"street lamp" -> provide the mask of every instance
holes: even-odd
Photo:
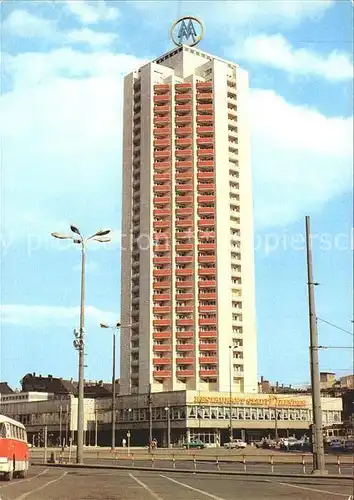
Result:
[[[232,417],[232,364],[233,350],[233,346],[229,344],[229,413],[230,413],[229,417],[230,437],[230,443],[232,442],[233,436],[233,429],[232,424],[233,426]]]
[[[170,411],[170,407],[167,406],[163,409],[165,409],[167,417],[167,448],[170,449],[171,445],[171,428]]]
[[[100,323],[100,327],[106,329],[111,329],[113,333],[112,338],[112,428],[111,449],[115,451],[115,432],[116,410],[116,395],[115,378],[116,356],[116,334],[117,330],[121,328],[121,323],[117,321],[116,325],[112,326],[104,323]]]
[[[51,234],[54,238],[61,239],[71,239],[73,243],[81,245],[81,289],[80,312],[80,325],[79,332],[75,333],[74,347],[79,353],[78,388],[78,403],[77,426],[77,433],[78,431],[77,441],[76,460],[78,464],[83,464],[83,445],[84,423],[84,343],[84,333],[85,319],[84,315],[85,295],[85,268],[86,246],[90,240],[102,243],[110,242],[111,241],[109,237],[106,236],[110,234],[110,229],[101,229],[91,236],[85,238],[81,235],[80,230],[73,224],[69,227],[74,235],[70,234],[64,234],[53,232]]]

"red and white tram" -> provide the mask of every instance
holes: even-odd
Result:
[[[22,478],[26,477],[29,464],[29,447],[27,441],[27,435],[26,430],[23,424],[17,421],[0,414],[0,473],[4,475],[5,479],[9,481],[14,477],[18,477]]]

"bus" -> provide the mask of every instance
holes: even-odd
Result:
[[[5,480],[9,481],[16,477],[21,478],[25,478],[27,474],[29,463],[29,449],[26,430],[23,424],[17,421],[0,414],[0,473],[4,475]]]

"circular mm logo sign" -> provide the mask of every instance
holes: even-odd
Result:
[[[204,28],[201,21],[195,17],[186,16],[179,19],[174,23],[171,29],[171,38],[175,45],[179,46],[184,45],[194,46],[200,42],[203,37],[204,32]]]

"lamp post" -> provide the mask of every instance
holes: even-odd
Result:
[[[233,426],[232,419],[232,364],[233,346],[229,344],[229,410],[230,414],[229,417],[230,437],[230,443],[232,442],[233,436],[233,429],[232,424]]]
[[[115,378],[116,356],[116,334],[117,330],[121,328],[121,323],[117,322],[115,326],[111,326],[102,322],[99,327],[106,329],[111,329],[113,333],[112,338],[112,427],[111,448],[113,450],[115,450],[115,434],[116,412],[116,395]]]
[[[167,448],[170,449],[171,445],[171,426],[170,411],[170,407],[167,406],[163,409],[165,409],[167,417]]]
[[[103,229],[88,237],[83,237],[79,230],[75,225],[71,225],[70,228],[73,234],[63,234],[55,232],[50,234],[57,239],[68,239],[72,240],[74,244],[79,244],[81,247],[81,289],[80,312],[80,327],[78,332],[75,332],[75,339],[73,343],[76,350],[78,350],[79,356],[78,383],[78,392],[77,435],[76,461],[79,465],[83,463],[83,445],[84,423],[84,357],[85,353],[84,343],[85,331],[84,333],[85,319],[85,312],[84,308],[85,304],[85,269],[86,247],[87,243],[91,240],[103,243],[112,241],[106,236],[110,233],[110,229]]]

